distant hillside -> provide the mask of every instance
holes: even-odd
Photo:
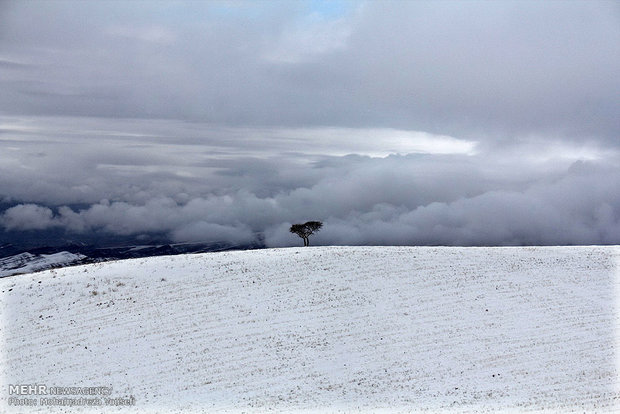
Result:
[[[363,247],[310,247],[165,256],[83,265],[0,279],[0,302],[2,350],[0,357],[0,412],[16,413],[79,412],[275,412],[492,411],[610,412],[620,409],[620,387],[618,361],[620,314],[618,310],[620,247],[469,248]],[[44,384],[46,395],[16,395],[10,384]],[[87,402],[103,405],[90,409],[65,405]],[[37,407],[14,406],[29,399],[38,401]],[[108,405],[126,403],[132,406],[117,408]]]
[[[26,245],[7,243],[0,246],[0,277],[3,277],[66,266],[70,265],[156,256],[223,251],[234,249],[251,249],[264,247],[260,244],[248,245],[233,245],[222,243],[174,243],[158,242],[160,243],[142,244],[129,243],[94,245],[73,243],[34,247]]]
[[[52,254],[44,254],[36,255],[29,253],[21,253],[10,257],[0,258],[0,277],[4,277],[18,274],[29,273],[52,268],[65,266],[83,261],[87,257],[80,254],[75,254],[64,251]]]

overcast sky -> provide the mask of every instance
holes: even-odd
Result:
[[[533,2],[390,2],[384,1],[188,2],[0,1],[0,200],[12,206],[0,214],[0,229],[34,233],[49,229],[63,229],[72,234],[165,234],[173,241],[223,241],[243,245],[263,235],[268,246],[298,245],[302,241],[287,232],[291,223],[322,219],[325,228],[311,240],[317,244],[567,244],[620,243],[620,3],[612,1]]]

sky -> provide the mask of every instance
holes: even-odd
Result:
[[[301,240],[287,231],[292,223],[322,220],[325,227],[310,239],[312,244],[419,245],[620,244],[620,3],[613,1],[532,2],[524,1],[397,1],[175,2],[19,1],[0,1],[0,212],[0,231],[33,237],[52,231],[75,237],[109,236],[147,238],[155,234],[174,242],[222,242],[239,246],[259,241],[269,247],[300,245]]]

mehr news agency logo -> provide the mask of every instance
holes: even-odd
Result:
[[[135,405],[135,399],[133,396],[112,398],[112,387],[98,386],[100,387],[72,387],[50,386],[43,384],[19,384],[15,385],[9,384],[9,395],[8,404],[11,406],[131,406]]]

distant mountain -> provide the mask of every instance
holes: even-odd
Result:
[[[73,264],[82,263],[87,257],[81,254],[76,254],[64,251],[51,254],[40,254],[22,253],[0,259],[0,277],[10,276],[17,274],[30,273],[57,267],[61,267]]]
[[[257,244],[253,245],[235,246],[219,243],[196,243],[154,244],[105,246],[74,244],[32,247],[17,246],[10,243],[0,244],[0,277],[32,272],[70,265],[116,260],[156,256],[211,252],[229,250],[243,250],[254,249],[264,247]]]

